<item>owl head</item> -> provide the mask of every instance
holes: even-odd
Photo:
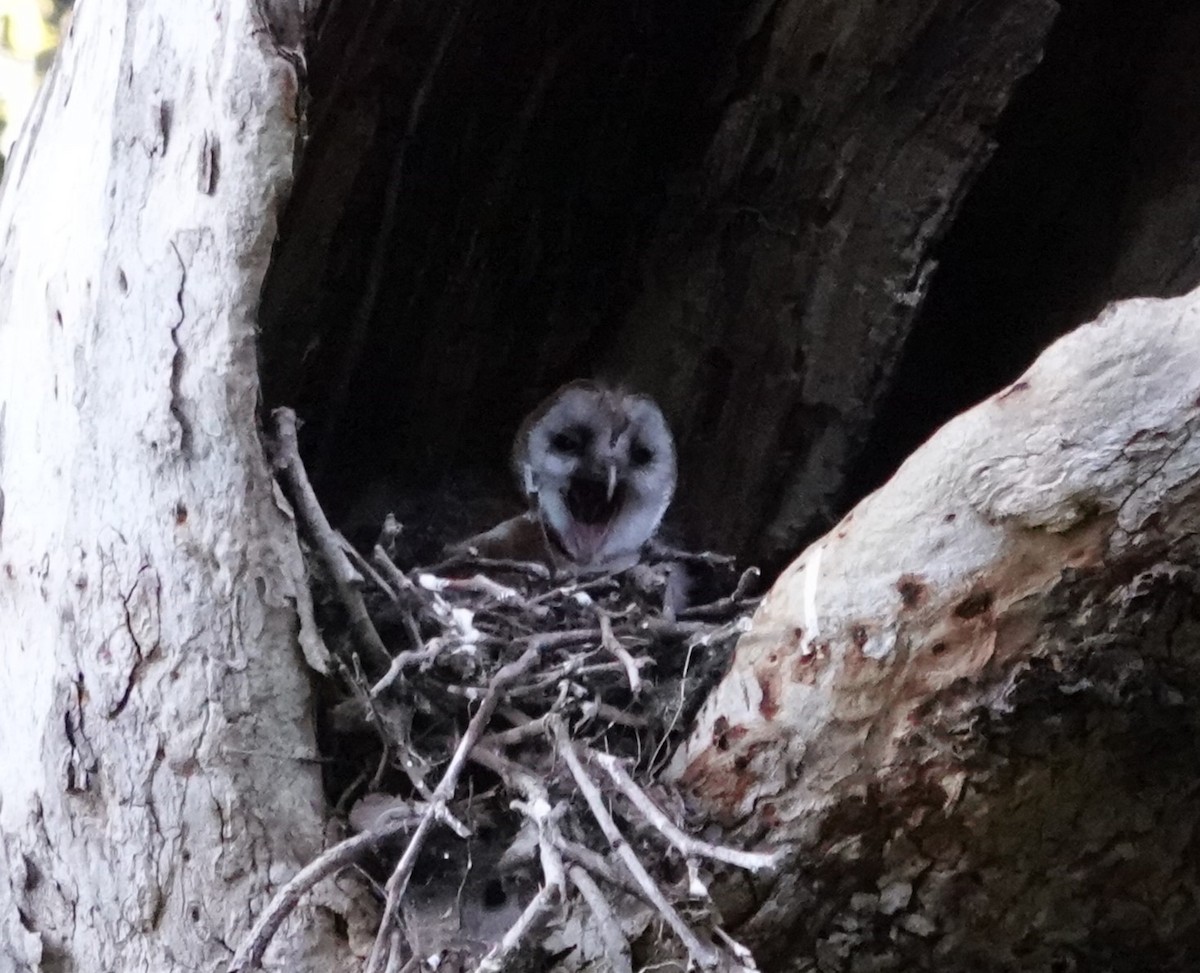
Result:
[[[676,478],[676,459],[673,439],[660,408],[649,398],[588,381],[575,381],[561,388],[541,404],[522,424],[514,445],[513,465],[522,489],[552,545],[581,570],[616,570],[636,564],[642,546],[652,537],[672,499]]]

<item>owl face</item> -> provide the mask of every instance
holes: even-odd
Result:
[[[574,382],[563,387],[535,410],[518,431],[513,462],[522,487],[551,544],[570,561],[583,570],[616,570],[636,563],[640,549],[655,532],[671,500],[676,480],[676,461],[673,439],[659,407],[646,396],[629,394],[591,382]]]

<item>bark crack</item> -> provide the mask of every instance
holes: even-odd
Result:
[[[142,573],[152,569],[147,565],[143,565],[129,592],[122,596],[124,619],[124,626],[132,642],[134,649],[134,661],[130,668],[122,695],[115,705],[106,713],[109,719],[115,718],[125,709],[144,663],[159,649],[159,642],[156,637],[154,644],[145,651],[135,631],[133,616],[130,609],[130,603],[140,584]],[[161,618],[161,580],[155,572],[155,600],[154,611],[156,620]]]
[[[170,385],[170,412],[180,428],[180,448],[185,460],[191,460],[193,456],[193,432],[190,420],[185,413],[181,388],[182,374],[187,361],[179,336],[179,331],[185,320],[184,296],[187,280],[187,268],[176,243],[171,240],[171,246],[179,263],[181,277],[176,294],[176,301],[179,311],[179,318],[171,328],[171,339],[175,350],[172,359]]]

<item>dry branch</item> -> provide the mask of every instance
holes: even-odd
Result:
[[[303,533],[316,548],[344,606],[357,641],[373,667],[383,672],[390,664],[390,655],[379,636],[368,612],[359,587],[363,578],[352,566],[343,549],[343,541],[330,524],[311,486],[300,458],[295,412],[286,408],[277,408],[273,414],[276,430],[274,462],[290,488],[290,493]]]

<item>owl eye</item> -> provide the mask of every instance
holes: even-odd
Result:
[[[650,463],[654,458],[654,451],[641,442],[635,442],[632,446],[630,452],[630,459],[634,466],[642,467]]]
[[[550,436],[549,445],[552,450],[559,453],[575,456],[582,455],[590,440],[591,436],[590,431],[581,427],[572,427]]]

